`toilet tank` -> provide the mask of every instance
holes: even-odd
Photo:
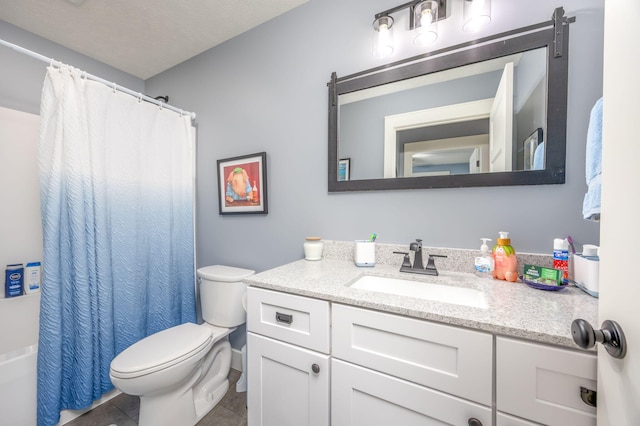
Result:
[[[243,305],[243,298],[246,292],[246,286],[242,280],[256,273],[252,270],[220,265],[213,265],[200,268],[197,271],[200,293],[200,302],[203,320],[207,323],[221,327],[235,327],[246,322],[246,311]]]

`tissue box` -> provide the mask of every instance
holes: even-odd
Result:
[[[363,266],[370,267],[375,266],[375,242],[368,240],[355,240],[354,258],[354,262],[356,266]]]

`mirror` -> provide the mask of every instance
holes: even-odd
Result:
[[[366,190],[546,184],[564,183],[565,167],[567,78],[568,72],[568,24],[564,24],[558,43],[554,44],[555,30],[548,28],[494,41],[499,35],[476,45],[458,46],[422,57],[340,78],[334,74],[329,85],[329,192]]]

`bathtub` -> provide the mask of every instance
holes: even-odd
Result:
[[[5,354],[0,354],[0,424],[7,426],[25,426],[36,425],[36,401],[37,343]]]
[[[36,424],[37,349],[40,297],[39,293],[7,299],[0,299],[0,423],[4,426],[30,426]]]

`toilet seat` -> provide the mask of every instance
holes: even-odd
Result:
[[[173,366],[199,354],[208,351],[215,337],[210,328],[201,326],[191,323],[185,323],[162,331],[149,336],[134,344],[115,357],[111,364],[111,376],[124,379],[133,378],[153,373]]]

